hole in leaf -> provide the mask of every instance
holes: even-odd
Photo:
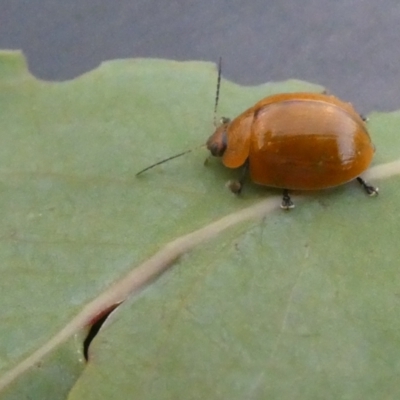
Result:
[[[121,303],[117,303],[104,310],[93,318],[89,324],[90,328],[86,337],[83,343],[83,354],[86,361],[90,360],[89,359],[89,348],[93,340],[96,336],[106,320],[109,316]]]

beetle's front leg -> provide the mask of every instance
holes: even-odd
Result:
[[[249,160],[247,159],[244,164],[243,164],[240,178],[237,180],[232,180],[228,182],[228,187],[231,191],[233,193],[237,195],[239,195],[241,192],[248,174],[249,168]]]

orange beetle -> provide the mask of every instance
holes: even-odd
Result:
[[[244,166],[244,173],[240,180],[231,185],[231,190],[240,193],[245,176],[248,170],[253,181],[258,184],[284,189],[281,208],[288,209],[294,207],[289,195],[289,190],[317,190],[338,186],[356,178],[369,195],[378,195],[378,189],[367,184],[359,175],[368,168],[373,158],[374,148],[369,136],[364,120],[354,109],[350,103],[346,103],[331,95],[312,93],[286,93],[270,96],[260,101],[231,121],[225,118],[207,142],[207,147],[214,156],[222,157],[223,164],[230,169]]]

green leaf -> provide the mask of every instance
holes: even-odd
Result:
[[[28,73],[23,57],[17,52],[0,52],[0,129],[1,228],[0,399],[99,399],[122,398],[155,399],[230,399],[397,398],[400,393],[400,347],[398,251],[397,247],[400,157],[400,113],[373,113],[369,120],[370,132],[377,149],[369,180],[380,187],[380,197],[369,199],[354,182],[323,192],[293,195],[297,208],[289,213],[279,210],[280,192],[248,183],[241,197],[231,195],[224,182],[238,175],[214,159],[203,165],[208,153],[203,147],[135,177],[136,172],[171,155],[202,145],[212,132],[216,76],[214,64],[141,59],[111,61],[72,81],[57,83],[39,81]],[[321,91],[322,87],[294,80],[245,88],[223,80],[218,114],[233,117],[263,97],[274,93],[293,91]],[[83,358],[83,340],[92,321],[104,310],[131,295],[111,315],[90,346],[88,363]]]

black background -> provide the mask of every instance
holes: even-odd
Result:
[[[194,1],[158,0],[0,0],[0,49],[22,49],[27,57],[30,69],[34,75],[44,79],[61,80],[72,78],[97,66],[101,61],[114,58],[147,57],[167,58],[179,60],[204,60],[216,62],[222,55],[224,67],[223,76],[240,84],[253,85],[273,80],[302,79],[325,86],[331,92],[353,103],[360,112],[367,113],[373,110],[389,111],[400,108],[400,0],[272,0],[266,1],[210,0]]]

